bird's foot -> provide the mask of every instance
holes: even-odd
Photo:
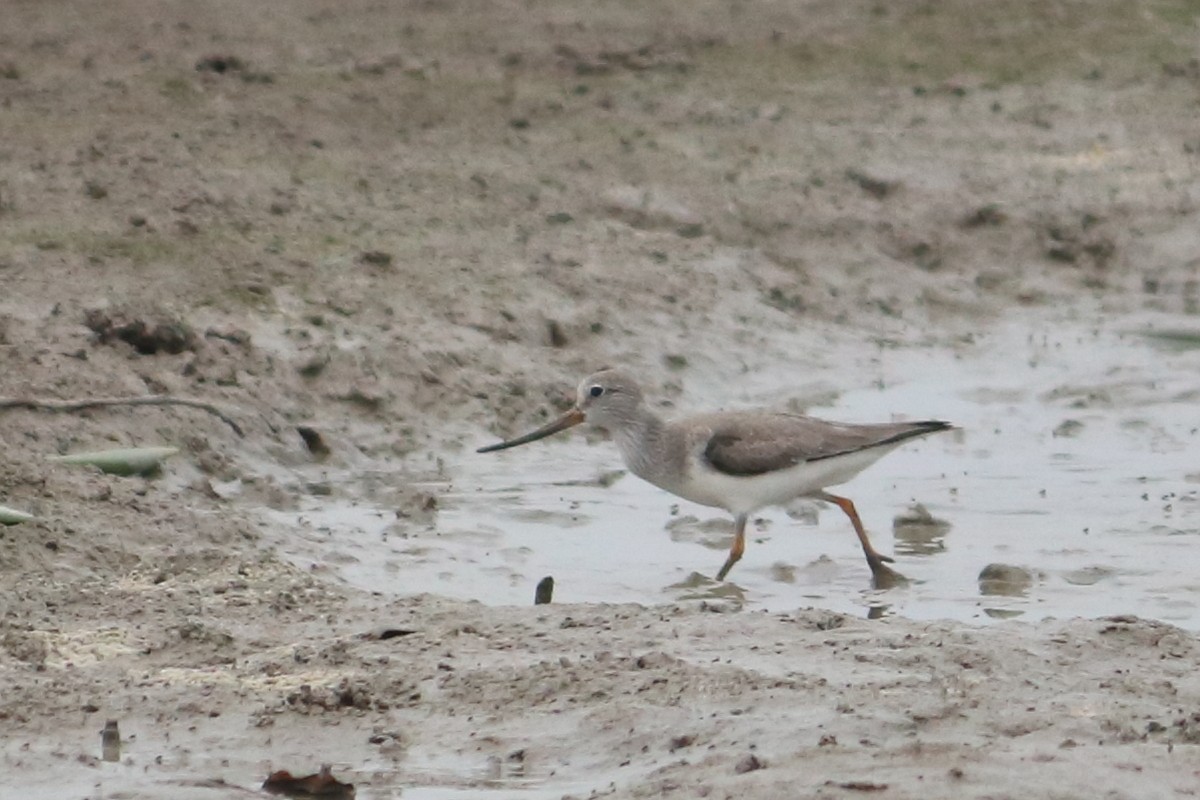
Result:
[[[880,568],[887,569],[883,565],[886,563],[895,563],[895,559],[891,556],[880,553],[873,548],[864,547],[864,555],[873,572]]]
[[[889,557],[882,557],[878,559],[867,559],[872,572],[872,588],[879,590],[885,590],[905,585],[910,582],[907,577],[883,563],[883,558],[892,563],[895,561]]]

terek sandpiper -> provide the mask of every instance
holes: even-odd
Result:
[[[744,552],[747,517],[760,509],[804,497],[836,504],[851,520],[877,585],[893,585],[900,576],[884,564],[895,560],[874,550],[851,499],[826,492],[826,487],[842,484],[909,439],[953,428],[949,423],[935,420],[870,424],[839,423],[806,416],[761,410],[714,412],[666,422],[647,406],[637,382],[621,369],[604,369],[585,378],[578,387],[575,405],[558,419],[525,435],[477,450],[484,453],[530,443],[584,422],[610,431],[630,472],[666,491],[701,505],[725,509],[735,516],[735,536],[727,558],[716,577],[722,581]]]

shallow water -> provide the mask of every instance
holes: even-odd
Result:
[[[837,491],[854,499],[878,549],[896,554],[898,570],[912,580],[907,586],[876,592],[848,521],[838,509],[806,504],[761,512],[751,526],[746,555],[723,585],[710,580],[723,561],[732,526],[726,513],[681,501],[629,475],[612,475],[621,465],[614,445],[571,434],[497,454],[464,453],[444,465],[451,480],[424,484],[440,501],[434,527],[398,524],[392,509],[331,498],[314,498],[300,514],[272,512],[295,539],[283,548],[304,562],[319,559],[352,585],[389,594],[431,592],[495,604],[529,604],[541,577],[555,577],[555,602],[665,602],[708,598],[717,607],[781,610],[813,605],[856,614],[967,620],[1135,613],[1200,630],[1200,555],[1196,555],[1200,467],[1194,455],[1200,382],[1200,343],[1193,333],[1145,316],[1098,328],[1013,321],[952,348],[869,346],[856,342],[829,342],[828,362],[850,366],[834,379],[864,388],[824,393],[832,400],[808,410],[817,416],[854,421],[933,417],[951,420],[963,430],[918,441],[901,448]],[[695,408],[784,405],[800,392],[795,380],[775,372],[750,372],[732,388],[685,374],[686,401]],[[943,525],[893,530],[893,519],[918,501]],[[992,563],[1028,570],[1028,581],[980,582],[980,573]]]

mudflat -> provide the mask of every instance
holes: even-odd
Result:
[[[1054,433],[1086,441],[1114,407],[1113,429],[1169,456],[1187,451],[1186,403],[1197,394],[1200,67],[1194,2],[867,2],[457,3],[5,2],[0,21],[0,503],[36,518],[0,529],[0,797],[222,798],[254,795],[272,770],[314,774],[325,763],[362,798],[615,797],[1190,797],[1200,776],[1200,683],[1195,632],[1120,607],[998,622],[842,613],[854,603],[761,603],[757,590],[662,593],[676,572],[648,584],[645,599],[531,604],[537,581],[518,527],[504,533],[503,571],[438,549],[453,536],[460,554],[497,548],[493,527],[450,531],[443,518],[485,486],[472,450],[561,413],[574,380],[606,363],[633,368],[662,406],[697,408],[791,396],[805,409],[871,385],[882,365],[967,357],[996,329],[1153,330],[1172,346],[1171,405],[1149,421],[1135,414],[1164,385],[1113,355],[1077,358],[1073,393],[1042,398],[1079,411]],[[324,504],[389,510],[381,530],[396,551],[369,582],[354,575],[380,565],[339,540],[340,530],[296,521]],[[181,448],[154,476],[123,476],[47,460],[62,453],[164,445]],[[1147,502],[1167,517],[1180,564],[1189,559],[1190,495],[1153,495],[1154,481],[1191,482],[1174,457],[1146,460]],[[986,458],[1010,399],[995,392],[950,447]],[[211,404],[116,406],[57,412],[15,406],[152,394]],[[1081,479],[1057,508],[1075,537],[1088,525],[1074,510],[1107,490]],[[729,578],[783,556],[782,535],[751,549]],[[971,474],[917,486],[935,500],[968,490]],[[662,516],[638,521],[661,548],[672,498],[661,497]],[[121,752],[104,761],[100,739],[107,720],[119,722]],[[1195,606],[1194,587],[1175,583],[1162,607]],[[559,599],[585,596],[586,571],[560,586]],[[494,466],[520,492],[516,459]],[[488,588],[501,583],[529,600],[515,605]],[[838,563],[861,560],[847,531]],[[568,486],[558,521],[573,525]],[[1030,463],[1053,458],[1033,443]]]

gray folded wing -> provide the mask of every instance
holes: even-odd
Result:
[[[948,422],[930,421],[872,424],[848,424],[831,422],[804,416],[781,414],[736,414],[730,413],[715,419],[711,434],[704,451],[704,457],[714,469],[729,475],[752,476],[790,467],[800,463],[825,459],[862,450],[896,444],[907,439],[951,428]]]

